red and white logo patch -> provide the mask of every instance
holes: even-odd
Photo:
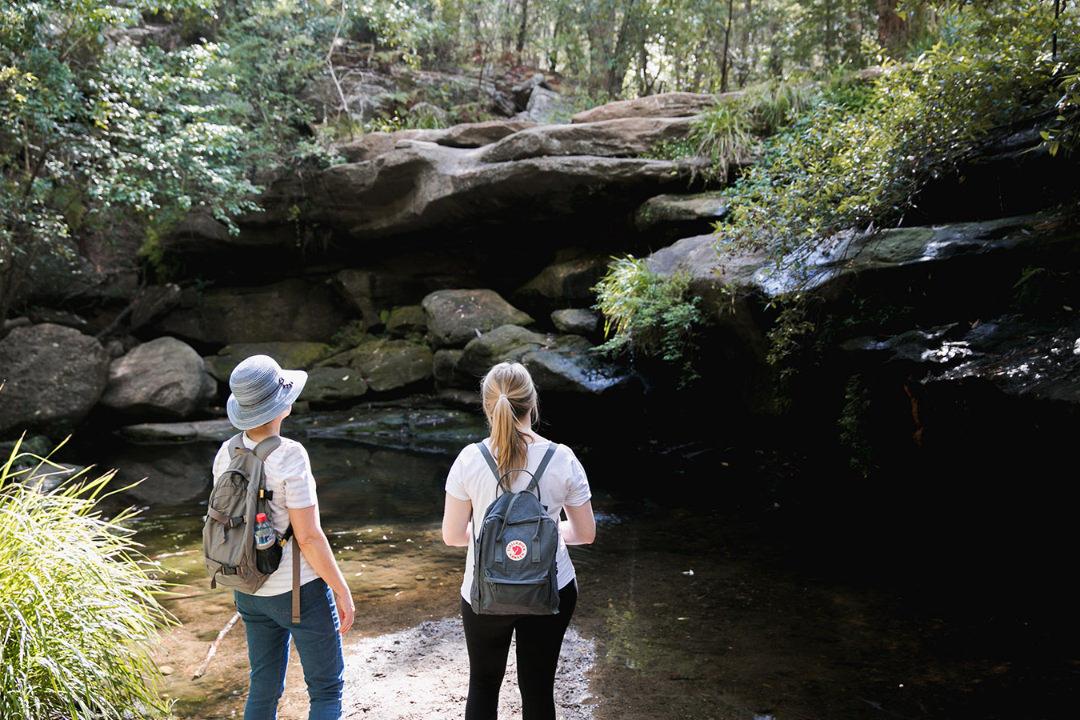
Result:
[[[506,545],[505,551],[508,558],[514,561],[519,561],[525,558],[528,552],[526,544],[520,540],[514,540]]]

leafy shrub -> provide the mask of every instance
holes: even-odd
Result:
[[[825,88],[821,100],[791,126],[767,142],[761,158],[728,192],[731,223],[721,229],[727,239],[737,244],[767,249],[778,258],[797,248],[811,246],[843,228],[881,227],[901,221],[916,193],[932,178],[953,170],[977,151],[979,143],[1005,124],[1046,111],[1057,100],[1051,80],[1054,69],[1045,51],[1054,23],[1052,10],[1032,0],[1014,4],[976,4],[955,8],[955,29],[921,56],[906,65],[890,66],[867,91],[842,82]],[[1061,36],[1080,36],[1080,24],[1075,13],[1062,19]],[[1080,58],[1080,49],[1073,45],[1061,62],[1072,68]]]
[[[684,383],[697,377],[691,361],[695,347],[695,334],[703,319],[698,306],[700,298],[691,295],[689,277],[685,274],[663,277],[650,270],[643,259],[628,256],[613,259],[606,274],[593,289],[598,299],[595,308],[603,313],[605,342],[596,349],[612,355],[639,353],[648,357],[658,357],[664,361],[682,367]]]
[[[40,720],[44,718],[131,718],[133,714],[166,715],[169,704],[157,693],[158,672],[150,657],[147,644],[159,629],[174,621],[154,598],[163,585],[151,576],[126,523],[136,515],[128,510],[106,520],[97,505],[113,475],[112,471],[90,481],[77,475],[49,491],[38,486],[43,481],[49,483],[60,468],[44,458],[21,452],[18,442],[0,471],[0,716],[8,720]]]
[[[1061,94],[1055,106],[1057,113],[1051,126],[1041,134],[1048,145],[1050,155],[1057,155],[1063,148],[1066,153],[1070,153],[1080,147],[1080,72],[1064,76],[1060,83]]]

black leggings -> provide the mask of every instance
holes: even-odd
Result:
[[[518,635],[516,648],[518,681],[523,707],[523,720],[555,720],[554,679],[563,638],[577,602],[576,579],[560,590],[559,614],[552,615],[476,615],[468,601],[462,598],[462,616],[470,664],[470,679],[465,720],[496,720],[500,688],[505,672],[508,652],[514,630]]]

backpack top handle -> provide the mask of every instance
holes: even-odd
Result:
[[[542,499],[539,482],[558,446],[556,443],[551,443],[537,468],[535,473],[524,468],[518,469],[512,469],[500,474],[495,459],[481,440],[480,442],[475,443],[497,480],[497,496],[498,489],[503,487],[503,479],[512,472],[525,472],[531,476],[530,482],[524,491],[529,492],[535,490],[538,499],[542,504]]]

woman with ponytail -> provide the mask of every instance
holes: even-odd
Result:
[[[594,542],[595,528],[589,485],[583,468],[571,448],[558,444],[538,485],[548,514],[559,524],[560,540],[556,558],[560,602],[557,615],[478,615],[469,603],[473,579],[474,533],[499,491],[522,491],[530,483],[530,475],[517,470],[535,471],[552,443],[532,430],[538,419],[537,393],[527,369],[519,363],[501,363],[491,368],[481,383],[482,403],[491,433],[483,442],[495,460],[504,486],[500,489],[479,447],[470,443],[457,456],[448,474],[442,535],[447,545],[469,547],[461,593],[461,610],[470,663],[470,680],[464,720],[496,720],[499,694],[511,640],[516,631],[518,678],[523,708],[523,720],[555,720],[554,681],[562,641],[577,601],[577,579],[566,546]]]

